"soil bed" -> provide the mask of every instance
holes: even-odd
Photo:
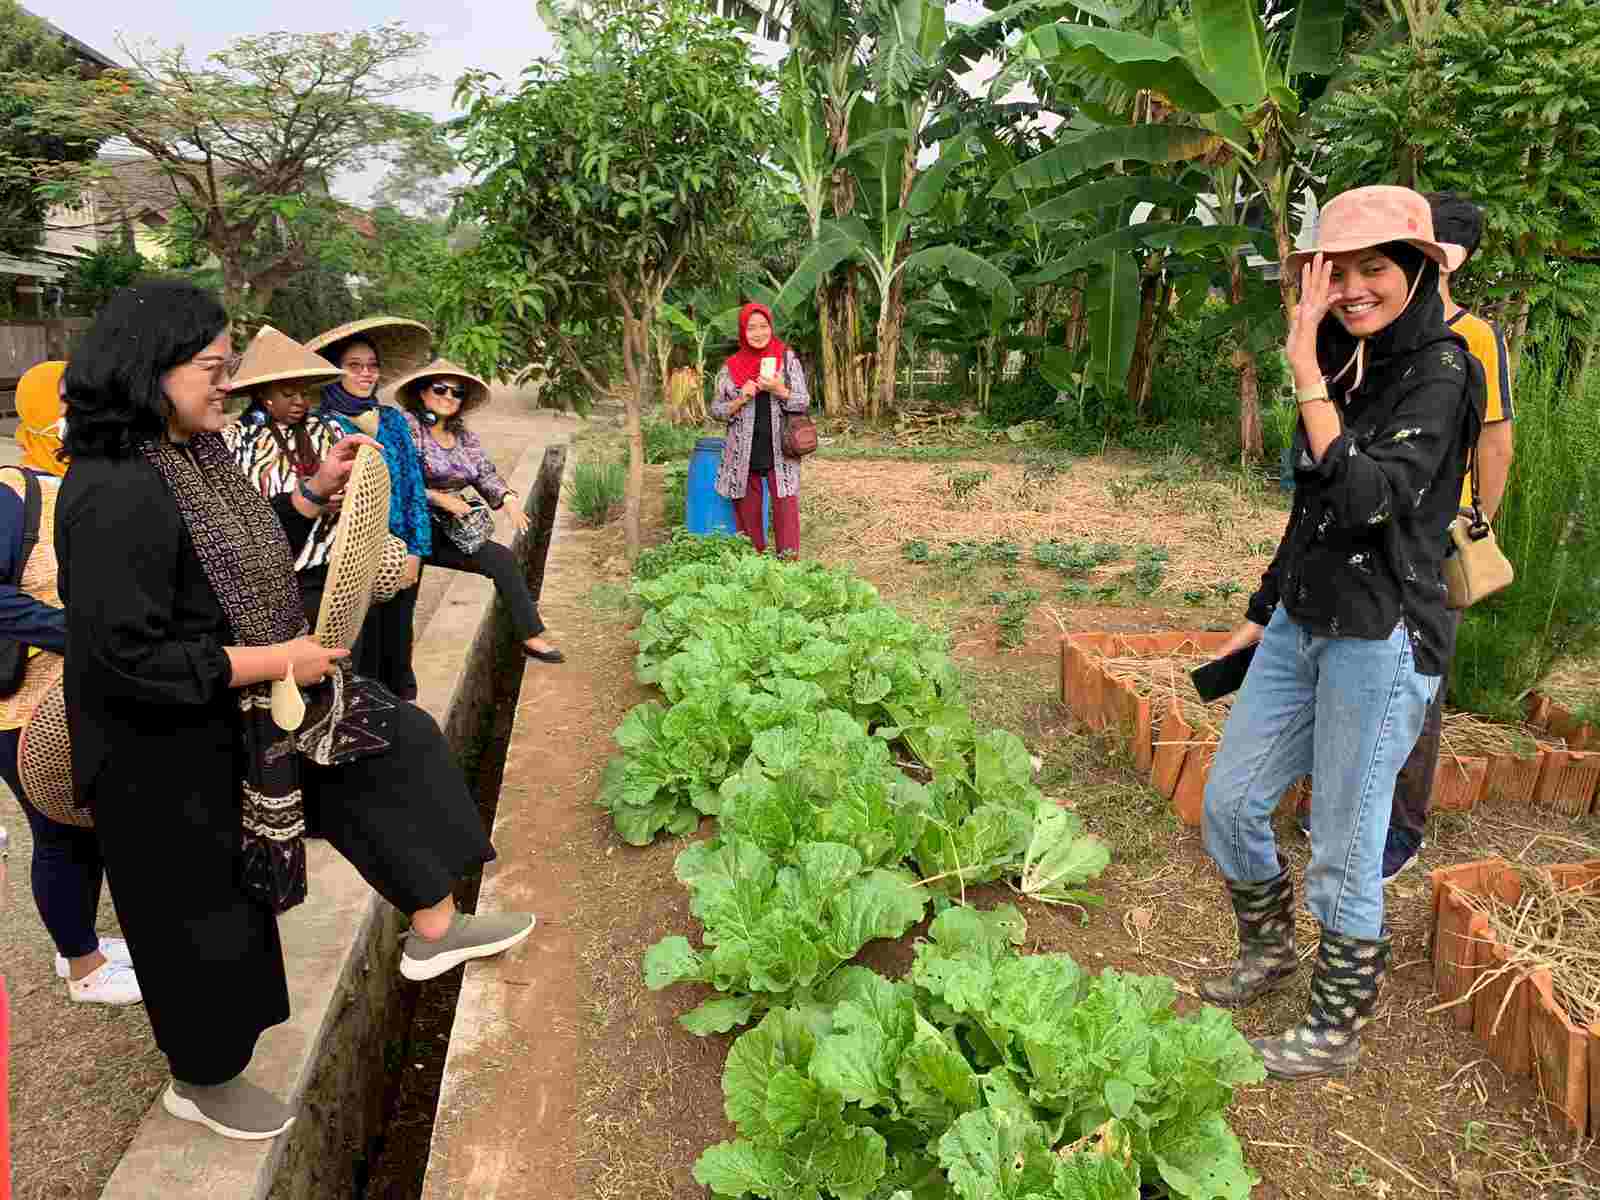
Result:
[[[1056,701],[1060,630],[1095,628],[1129,633],[1227,625],[1243,602],[1239,597],[1195,610],[1166,587],[1146,601],[1093,606],[1064,604],[1034,617],[1026,645],[1008,652],[996,648],[993,611],[976,598],[983,586],[907,564],[898,547],[907,536],[960,537],[937,504],[925,504],[935,469],[916,463],[871,463],[872,489],[861,493],[839,468],[858,465],[825,461],[808,465],[802,546],[805,555],[858,569],[892,602],[948,631],[978,721],[1014,729],[1043,761],[1039,782],[1045,793],[1076,808],[1113,847],[1113,865],[1094,887],[1106,901],[1087,915],[1026,902],[999,885],[968,894],[978,905],[1017,902],[1029,920],[1028,950],[1068,952],[1086,966],[1171,975],[1191,1005],[1197,980],[1220,971],[1234,951],[1233,928],[1221,883],[1194,830],[1183,829],[1112,743],[1087,736]],[[1532,864],[1600,856],[1600,819],[1572,820],[1518,806],[1484,804],[1472,812],[1435,815],[1421,865],[1387,890],[1389,920],[1395,935],[1392,975],[1357,1072],[1342,1079],[1241,1089],[1230,1118],[1262,1180],[1252,1199],[1431,1196],[1567,1200],[1600,1195],[1600,1158],[1547,1121],[1527,1080],[1503,1078],[1473,1039],[1436,1013],[1427,946],[1431,915],[1426,869],[1496,854]],[[700,1151],[732,1133],[722,1114],[720,1074],[732,1036],[695,1038],[675,1021],[707,994],[695,988],[645,990],[639,968],[645,949],[664,936],[699,932],[671,866],[688,839],[664,839],[642,850],[623,846],[598,810],[580,844],[580,1028],[577,1196],[704,1198],[689,1172]],[[615,678],[616,718],[649,693],[632,682],[631,618],[616,602],[627,582],[620,560],[620,530],[592,534],[591,558],[612,612],[600,603],[584,630],[592,663]],[[1097,519],[1116,503],[1102,479],[1092,508],[1047,524],[997,524],[980,536],[1099,538]],[[1303,1014],[1310,966],[1290,989],[1237,1015],[1249,1036],[1279,1032]],[[890,975],[905,970],[920,926],[902,940],[869,944],[860,960]],[[1221,574],[1207,545],[1178,550],[1186,535],[1175,528],[1171,561],[1180,579]],[[1300,878],[1309,859],[1309,844],[1284,820],[1279,851]],[[592,741],[594,791],[613,746],[598,727]],[[1298,919],[1303,958],[1313,952],[1317,927],[1304,910]],[[1265,503],[1255,521],[1275,539],[1283,516]],[[1014,568],[1025,580],[1051,580],[1025,561]],[[1266,559],[1240,554],[1234,576]],[[892,523],[881,497],[896,496]]]

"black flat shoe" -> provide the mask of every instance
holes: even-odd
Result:
[[[544,651],[540,651],[524,646],[525,657],[536,659],[544,663],[556,664],[566,662],[565,657],[559,648]]]

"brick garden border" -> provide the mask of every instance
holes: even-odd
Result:
[[[1508,972],[1474,988],[1482,975],[1509,961],[1510,951],[1493,937],[1487,917],[1472,910],[1462,896],[1495,894],[1512,903],[1521,896],[1521,870],[1503,859],[1495,858],[1430,872],[1433,895],[1432,955],[1435,989],[1445,1005],[1471,995],[1471,1000],[1445,1010],[1458,1029],[1471,1031],[1506,1075],[1531,1076],[1550,1110],[1579,1135],[1600,1136],[1600,1025],[1578,1026],[1555,999],[1549,971],[1541,969],[1527,974]],[[1600,860],[1545,867],[1563,887],[1596,886],[1600,878]]]
[[[1188,725],[1175,701],[1139,697],[1131,686],[1108,675],[1100,661],[1107,657],[1165,656],[1189,645],[1205,653],[1221,649],[1229,633],[1177,631],[1167,633],[1130,635],[1105,632],[1073,632],[1061,637],[1060,699],[1090,730],[1109,733],[1123,741],[1137,769],[1173,804],[1174,812],[1186,825],[1199,825],[1205,784],[1217,747],[1216,739],[1202,736]],[[1534,692],[1529,699],[1528,723],[1568,740],[1568,750],[1540,750],[1533,755],[1443,756],[1436,775],[1431,804],[1436,809],[1467,810],[1489,797],[1557,811],[1572,817],[1588,815],[1600,800],[1600,733],[1593,724],[1581,723],[1564,709]],[[1285,795],[1286,801],[1302,787],[1298,785]]]

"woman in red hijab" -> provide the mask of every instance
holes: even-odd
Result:
[[[733,502],[737,527],[761,552],[766,549],[762,515],[762,481],[768,487],[777,552],[785,558],[799,555],[799,497],[800,460],[782,454],[783,413],[805,414],[809,407],[809,396],[799,359],[774,333],[770,310],[760,303],[748,303],[740,311],[740,346],[718,374],[711,415],[727,421],[728,433],[715,485],[717,492]]]

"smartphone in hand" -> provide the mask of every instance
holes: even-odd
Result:
[[[1220,699],[1238,690],[1242,685],[1259,644],[1253,643],[1229,654],[1205,664],[1191,672],[1191,678],[1196,690],[1205,702],[1210,703]]]

